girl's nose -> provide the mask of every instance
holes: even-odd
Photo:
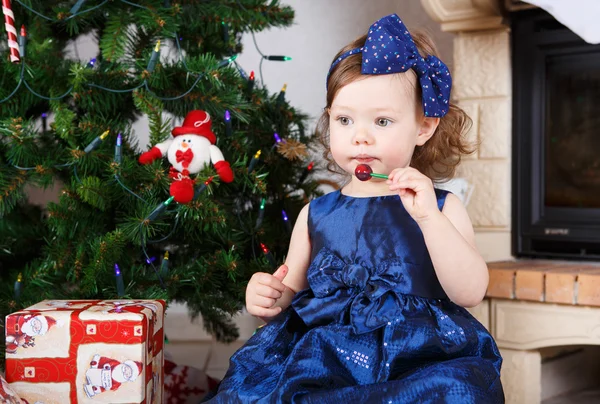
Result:
[[[365,144],[371,144],[373,140],[373,137],[369,134],[367,129],[362,129],[358,128],[352,140],[354,145]]]

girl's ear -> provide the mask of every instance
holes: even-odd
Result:
[[[418,132],[417,137],[416,146],[422,146],[432,137],[440,122],[440,118],[424,117],[420,127],[419,134]]]

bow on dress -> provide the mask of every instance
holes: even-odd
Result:
[[[327,78],[327,82],[332,71],[340,61],[353,54],[362,52],[361,73],[369,75],[401,73],[412,68],[416,73],[422,90],[422,101],[425,117],[442,117],[448,112],[452,81],[449,69],[440,59],[430,54],[425,58],[420,55],[412,37],[400,18],[395,14],[391,14],[375,22],[370,28],[364,46],[347,51],[337,58],[332,64]]]
[[[409,267],[416,265],[397,259],[384,260],[373,268],[367,268],[361,264],[345,262],[329,249],[323,248],[314,259],[307,273],[309,288],[298,293],[291,305],[308,327],[340,321],[349,321],[358,335],[373,330],[387,323],[390,319],[403,317],[399,309],[399,293],[411,290],[412,286],[408,275]]]

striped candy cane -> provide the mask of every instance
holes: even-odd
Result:
[[[14,16],[11,6],[10,0],[2,0],[2,9],[4,16],[5,24],[5,28],[7,32],[8,36],[8,43],[10,50],[10,58],[11,62],[15,63],[20,61],[20,57],[19,46],[17,40],[17,32],[15,27]]]

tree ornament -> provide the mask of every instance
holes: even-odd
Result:
[[[211,128],[212,124],[211,117],[207,112],[200,110],[193,110],[188,113],[181,127],[175,127],[172,131],[173,138],[167,140],[154,146],[148,151],[140,155],[138,163],[149,164],[159,158],[166,156],[171,164],[169,175],[172,180],[170,188],[170,194],[179,204],[186,204],[194,199],[194,182],[189,175],[199,173],[209,162],[213,164],[221,181],[228,183],[233,181],[234,176],[229,163],[225,161],[222,153],[216,145],[216,137]]]
[[[17,41],[17,32],[15,26],[14,14],[12,10],[10,0],[2,0],[2,9],[4,16],[5,23],[5,27],[8,37],[8,44],[10,51],[10,58],[11,62],[16,63],[20,62],[20,58],[19,45]]]
[[[277,151],[287,159],[292,161],[296,160],[300,160],[308,156],[308,153],[306,145],[298,141],[291,139],[286,140],[286,142],[277,142]]]

